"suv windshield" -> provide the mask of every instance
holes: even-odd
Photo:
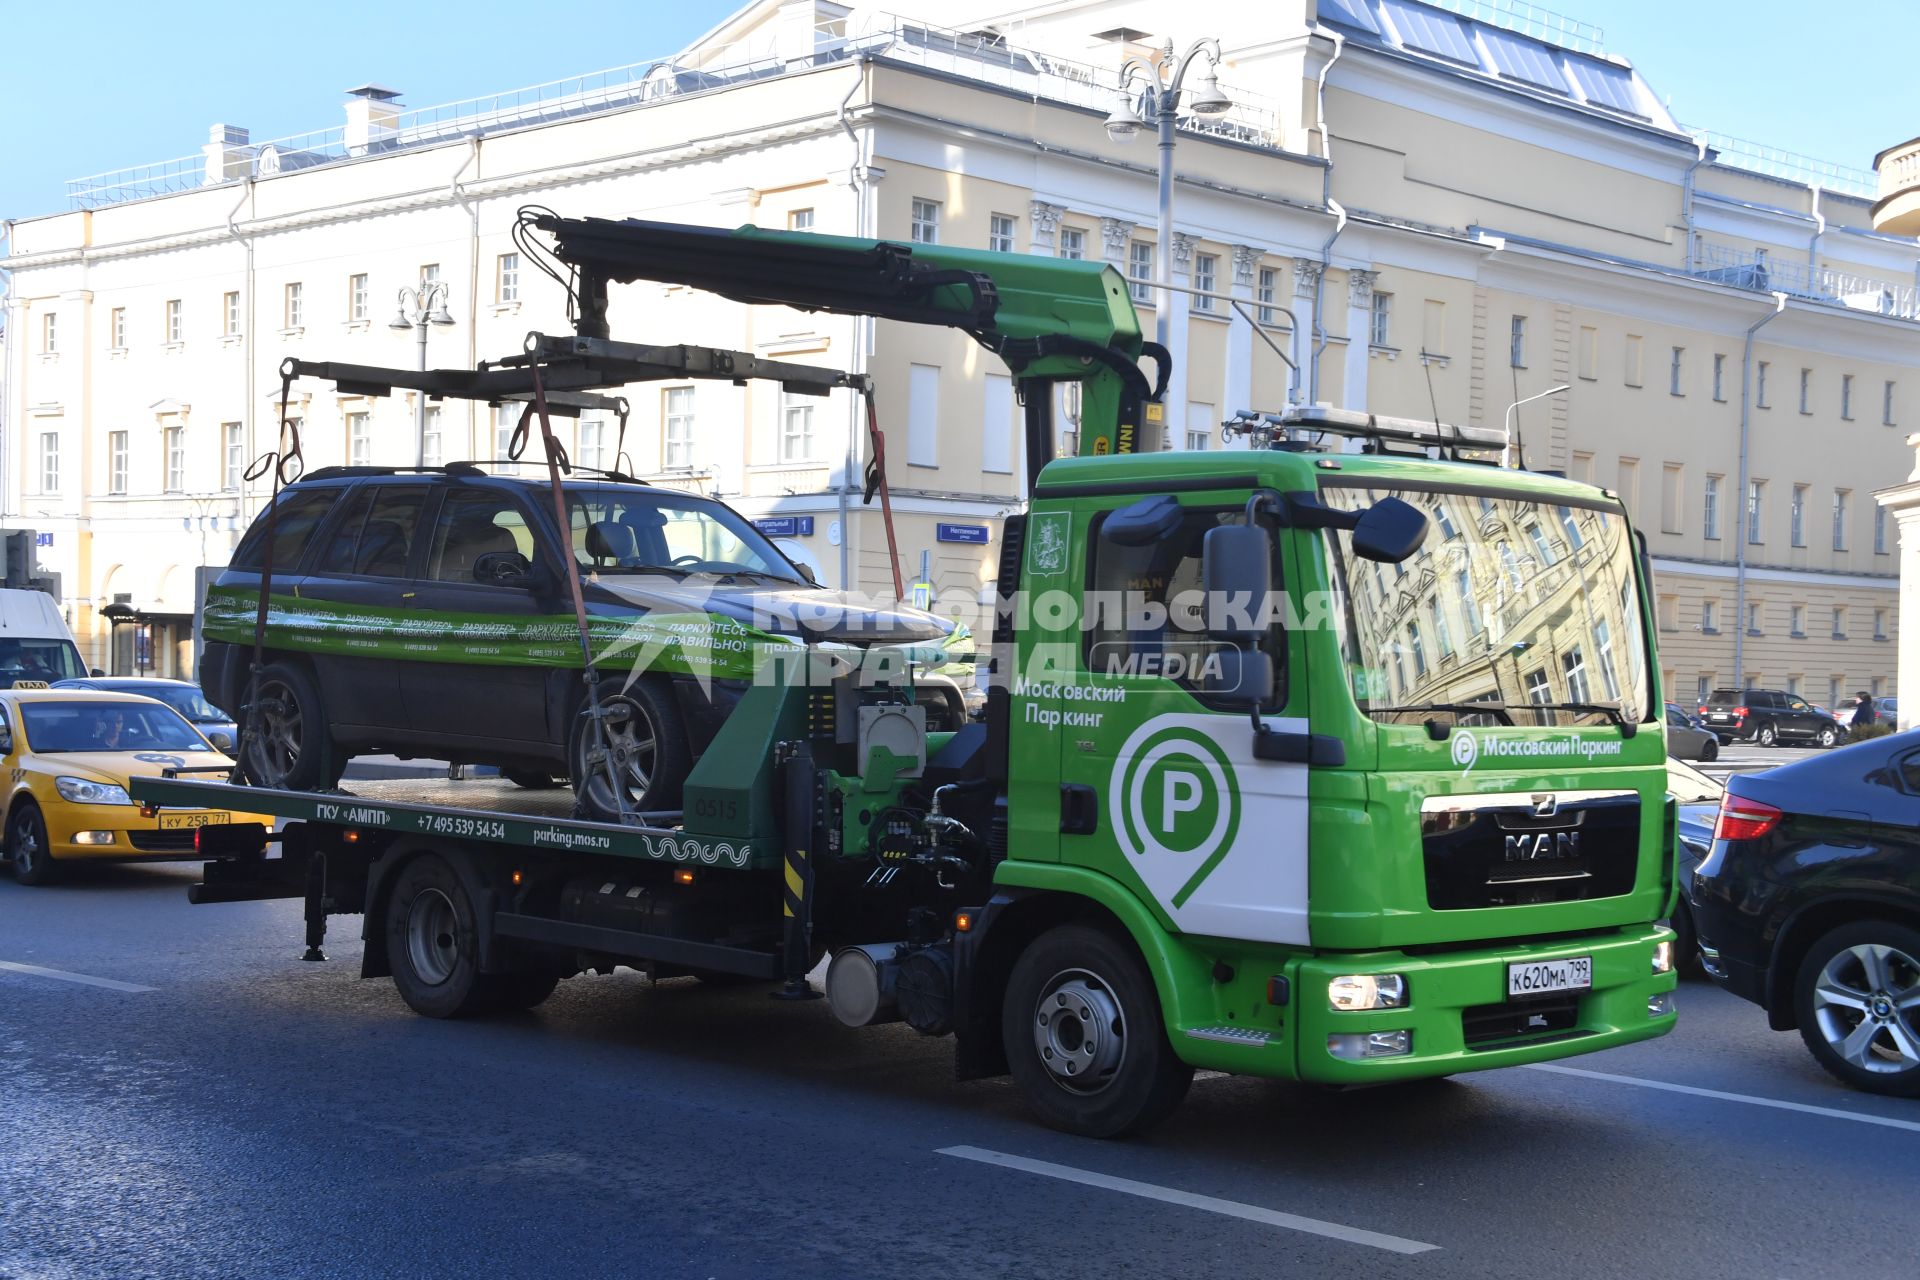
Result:
[[[1397,566],[1353,557],[1347,532],[1328,531],[1346,600],[1335,604],[1349,622],[1343,641],[1357,705],[1377,721],[1417,723],[1437,713],[1474,724],[1565,725],[1611,720],[1641,721],[1650,704],[1631,532],[1617,506],[1601,502],[1548,505],[1524,498],[1430,488],[1367,489],[1323,482],[1323,499],[1336,508],[1359,511],[1390,495],[1424,510],[1432,525],[1421,549]],[[1468,709],[1468,704],[1488,704],[1485,713]]]
[[[603,488],[569,487],[567,491],[572,549],[578,565],[602,573],[640,573],[670,571],[679,573],[754,574],[802,585],[806,582],[768,541],[742,517],[722,505],[697,496],[632,486],[608,485]]]
[[[89,701],[81,702],[32,701],[21,704],[20,711],[30,747],[40,753],[111,751],[209,751],[209,746],[195,730],[171,708],[152,702]]]

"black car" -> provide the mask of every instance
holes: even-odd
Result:
[[[241,721],[240,763],[257,785],[294,789],[329,788],[355,753],[382,752],[496,766],[525,786],[573,779],[585,813],[598,818],[677,807],[681,784],[766,661],[825,643],[844,651],[938,648],[949,642],[954,625],[922,610],[866,603],[819,587],[740,514],[712,499],[576,467],[557,501],[544,482],[454,463],[427,471],[361,467],[323,468],[284,489],[272,513],[259,516],[206,596],[199,678],[209,700]],[[574,600],[577,583],[602,685],[589,699]],[[251,672],[261,581],[271,571],[264,665]],[[950,679],[937,692],[951,720],[965,720],[959,692]],[[600,731],[585,712],[593,701],[604,709]],[[251,679],[257,726],[244,720]]]
[[[1920,1097],[1920,730],[1868,741],[1762,773],[1734,776],[1727,784],[1711,850],[1690,879],[1689,896],[1704,966],[1719,984],[1765,1008],[1775,1030],[1798,1029],[1816,1059],[1838,1078],[1864,1091]]]
[[[1798,695],[1778,690],[1750,689],[1716,689],[1698,709],[1702,721],[1725,742],[1750,741],[1765,747],[1787,742],[1814,743],[1824,748],[1833,746],[1847,738],[1846,731],[1833,716],[1820,711]]]

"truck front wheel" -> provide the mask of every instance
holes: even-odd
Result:
[[[1003,1008],[1003,1038],[1011,1071],[1039,1118],[1053,1127],[1084,1136],[1106,1138],[1143,1131],[1166,1117],[1185,1096],[1194,1070],[1177,1059],[1166,1036],[1154,986],[1144,964],[1130,946],[1100,929],[1066,924],[1042,934],[1025,949],[1011,970]]]

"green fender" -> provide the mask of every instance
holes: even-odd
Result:
[[[1154,983],[1169,1036],[1178,1043],[1182,1028],[1203,1023],[1213,1016],[1205,996],[1210,990],[1211,962],[1187,944],[1180,935],[1169,933],[1140,899],[1112,877],[1084,867],[1008,860],[998,866],[994,879],[997,887],[1016,887],[1079,897],[1096,903],[1110,912],[1126,929],[1146,963]],[[1191,1009],[1187,1003],[1196,992],[1202,997]]]

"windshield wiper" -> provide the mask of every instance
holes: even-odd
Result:
[[[1408,712],[1449,711],[1461,714],[1491,714],[1499,717],[1502,724],[1510,726],[1514,723],[1506,704],[1501,702],[1475,702],[1471,703],[1437,703],[1403,706],[1369,707],[1370,712]]]
[[[1619,708],[1602,704],[1587,702],[1562,702],[1560,703],[1531,703],[1527,705],[1542,710],[1564,710],[1604,714],[1617,727],[1621,730],[1623,737],[1633,737],[1638,727],[1626,720]]]

